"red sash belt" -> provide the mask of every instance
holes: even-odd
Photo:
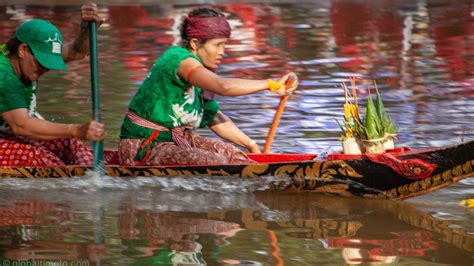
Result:
[[[132,111],[129,110],[126,114],[130,121],[140,126],[154,130],[154,132],[146,139],[142,143],[135,159],[140,162],[146,162],[155,143],[155,140],[158,138],[159,132],[167,132],[171,131],[173,141],[176,145],[186,147],[192,147],[185,137],[185,133],[186,127],[182,126],[175,127],[170,130],[169,128],[153,122],[141,117]]]

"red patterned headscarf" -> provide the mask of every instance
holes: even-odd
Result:
[[[231,30],[230,26],[228,22],[224,16],[215,16],[213,17],[186,17],[187,26],[186,33],[188,38],[195,38],[201,40],[207,40],[217,38],[229,38],[231,34]]]

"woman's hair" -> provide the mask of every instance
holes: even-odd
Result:
[[[6,45],[7,51],[8,49],[9,54],[16,54],[18,52],[19,46],[24,42],[22,42],[15,37],[12,37],[14,38],[10,38],[7,42]]]
[[[202,8],[198,8],[194,9],[188,13],[187,17],[197,17],[201,18],[206,17],[216,17],[221,16],[225,17],[225,16],[220,10],[207,7],[200,7]],[[185,19],[180,26],[181,42],[182,47],[190,48],[189,47],[189,40],[187,35],[188,23],[186,19]],[[203,44],[206,40],[202,40]]]

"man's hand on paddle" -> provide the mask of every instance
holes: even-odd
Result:
[[[90,122],[80,125],[78,129],[78,137],[85,140],[96,141],[104,140],[107,135],[104,124],[94,121],[90,121]]]
[[[87,3],[89,4],[84,4],[81,8],[81,28],[86,29],[87,29],[88,25],[88,22],[92,21],[96,21],[97,28],[101,26],[105,20],[105,19],[100,17],[98,13],[98,9],[96,4],[94,3]]]
[[[68,42],[64,44],[63,54],[63,58],[66,63],[72,61],[79,60],[85,58],[89,53],[89,43],[88,39],[89,37],[88,30],[89,32],[88,23],[91,22],[96,22],[97,29],[106,19],[99,17],[97,5],[93,3],[89,3],[81,6],[81,16],[80,29],[77,35],[73,41]]]
[[[292,93],[298,86],[299,83],[296,74],[292,72],[285,74],[284,76],[280,78],[278,82],[282,85],[280,89],[275,92],[281,95],[288,95]]]

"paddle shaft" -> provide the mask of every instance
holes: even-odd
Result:
[[[280,99],[280,101],[275,114],[273,122],[266,140],[263,153],[269,153],[276,131],[277,128],[280,120],[280,118],[284,110],[286,103],[288,99],[289,95],[283,95]],[[287,89],[294,85],[294,84],[297,80],[296,76],[293,74],[291,74],[286,81],[284,85],[286,90]]]
[[[90,55],[91,77],[92,101],[92,106],[93,120],[101,123],[100,110],[100,101],[98,73],[98,56],[96,34],[96,21],[92,21],[88,23],[89,29],[89,33]],[[102,169],[101,168],[103,161],[103,141],[95,141],[93,144],[94,166],[93,164],[94,170]]]
[[[288,99],[288,95],[285,95],[280,98],[280,101],[276,112],[274,117],[273,122],[266,139],[266,143],[265,144],[263,153],[269,153],[276,131],[277,128],[282,114],[284,110],[286,103]]]

